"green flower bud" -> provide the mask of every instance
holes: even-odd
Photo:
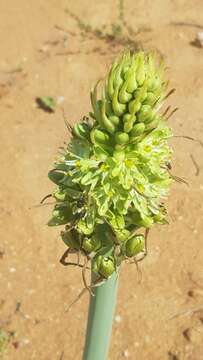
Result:
[[[82,248],[88,253],[90,253],[94,251],[94,252],[98,250],[101,246],[101,241],[98,236],[97,236],[93,234],[89,239],[89,237],[85,237],[82,242]]]
[[[109,145],[110,139],[109,135],[104,131],[99,130],[94,128],[91,132],[90,135],[91,140],[93,144],[97,144],[97,143],[101,144],[105,144]]]
[[[117,148],[114,150],[113,157],[117,160],[121,162],[125,159],[125,152],[123,151],[123,147],[118,145],[117,144]]]
[[[153,122],[157,111],[152,111],[152,107],[161,99],[163,99],[163,92],[165,89],[165,83],[162,79],[163,73],[163,67],[158,68],[155,62],[155,58],[152,54],[146,55],[143,51],[133,55],[128,51],[124,53],[123,57],[114,63],[111,68],[107,79],[105,83],[103,94],[103,100],[94,100],[97,98],[97,94],[96,90],[91,93],[92,103],[94,113],[93,115],[102,128],[106,129],[109,133],[113,134],[117,129],[129,133],[132,129],[136,121],[136,117],[139,122],[143,122],[146,124]]]
[[[147,95],[147,84],[145,83],[144,85],[135,91],[133,95],[134,97],[134,99],[137,99],[137,97],[142,104],[145,102]]]
[[[134,125],[129,135],[130,135],[131,138],[136,137],[142,134],[143,134],[143,133],[145,130],[145,124],[143,123],[139,123],[135,125]]]
[[[118,127],[119,123],[120,120],[118,116],[114,115],[110,115],[109,118],[109,120],[113,123],[116,128]]]
[[[125,103],[129,102],[132,97],[132,94],[131,93],[127,91],[128,87],[129,84],[132,77],[131,73],[129,72],[128,71],[128,76],[126,80],[123,84],[120,90],[119,95],[119,100],[120,102],[125,104]]]
[[[138,86],[142,86],[144,82],[145,78],[145,66],[144,55],[145,54],[141,53],[140,52],[139,61],[137,68],[136,74],[137,74],[136,78],[138,85]]]
[[[111,99],[113,98],[114,90],[114,81],[116,72],[117,64],[118,63],[114,63],[112,66],[111,70],[110,71],[107,84],[107,88],[108,94]]]
[[[134,73],[133,72],[130,76],[130,78],[128,82],[127,89],[127,93],[128,91],[131,95],[137,88],[136,74]]]
[[[151,79],[148,80],[148,87],[149,91],[153,92],[154,91],[160,88],[161,86],[161,81],[160,77],[156,75],[156,76],[151,78]]]
[[[145,123],[145,127],[146,131],[149,131],[156,128],[159,124],[160,120],[160,117],[159,116],[155,116],[152,121],[148,123],[149,122]]]
[[[128,107],[130,114],[135,114],[139,111],[141,107],[141,103],[139,99],[140,98],[135,98],[137,99],[133,100],[130,102]]]
[[[106,101],[104,98],[101,103],[101,120],[102,124],[107,131],[112,134],[113,133],[114,133],[116,128],[114,124],[110,121],[106,114]]]
[[[127,90],[129,93],[133,93],[137,88],[138,85],[137,84],[136,76],[137,62],[135,59],[132,59],[132,64],[128,71],[128,76],[127,80],[128,80]]]
[[[145,246],[145,237],[142,235],[136,235],[128,240],[127,240],[125,248],[126,256],[129,257],[133,257],[135,256],[144,250]]]
[[[157,96],[156,94],[152,92],[148,92],[146,97],[144,101],[144,105],[145,104],[152,106],[154,105],[157,100]]]
[[[138,115],[138,121],[141,122],[149,123],[152,122],[155,116],[155,113],[152,109],[150,105],[143,105]]]
[[[124,114],[122,119],[124,124],[124,132],[128,133],[132,130],[133,126],[133,124],[134,124],[136,120],[136,116],[132,114],[128,113]]]
[[[118,132],[116,133],[115,134],[115,142],[118,144],[122,145],[127,143],[128,141],[129,143],[129,135],[126,133],[122,132]]]
[[[118,65],[115,72],[114,83],[113,81],[114,87],[114,91],[115,93],[115,89],[119,89],[122,84],[123,80],[121,75],[122,71],[122,64],[118,64]]]
[[[126,105],[125,104],[121,104],[118,100],[119,87],[117,87],[114,92],[113,98],[112,100],[112,104],[113,110],[115,114],[115,115],[120,116],[124,113],[126,109]]]

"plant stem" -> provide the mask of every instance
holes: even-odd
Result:
[[[88,324],[87,323],[86,339],[85,348],[83,356],[83,360],[105,360],[107,359],[111,335],[115,308],[118,282],[118,274],[114,273],[105,283],[99,286],[94,288],[93,292],[95,296],[91,296],[89,307]],[[95,277],[94,273],[92,273],[92,284],[94,283]]]

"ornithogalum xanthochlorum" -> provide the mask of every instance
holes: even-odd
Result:
[[[53,193],[56,202],[49,225],[65,225],[65,229],[61,233],[62,239],[69,248],[79,251],[92,260],[93,271],[103,278],[108,278],[120,265],[123,260],[130,258],[141,259],[146,252],[145,243],[145,237],[142,233],[143,229],[149,229],[155,223],[166,224],[166,211],[163,202],[167,195],[171,179],[169,170],[171,158],[171,150],[166,142],[173,134],[167,126],[165,117],[159,111],[166,96],[167,83],[164,78],[164,66],[157,63],[154,55],[141,52],[132,54],[128,51],[113,63],[105,80],[101,85],[99,81],[91,92],[92,110],[90,114],[91,119],[86,117],[72,128],[72,137],[66,149],[55,164],[54,169],[49,172],[49,178],[58,186]]]

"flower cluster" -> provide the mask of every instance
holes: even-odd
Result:
[[[112,66],[107,77],[103,83],[98,82],[91,92],[92,111],[89,118],[85,118],[72,128],[72,137],[63,154],[56,163],[54,169],[49,172],[49,178],[58,186],[53,193],[56,202],[49,225],[65,225],[65,229],[61,233],[62,239],[69,248],[79,251],[91,258],[93,271],[103,278],[109,278],[123,260],[130,258],[141,259],[146,253],[144,229],[148,229],[155,223],[164,224],[166,220],[166,211],[163,202],[167,195],[171,179],[169,169],[171,158],[171,150],[168,145],[167,141],[172,135],[171,130],[167,127],[165,118],[159,112],[166,95],[167,82],[164,81],[164,66],[157,63],[154,55],[141,52],[133,54],[127,51]]]

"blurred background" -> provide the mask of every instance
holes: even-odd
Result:
[[[71,125],[90,111],[89,90],[97,79],[104,76],[112,60],[127,46],[136,49],[156,50],[165,60],[171,88],[176,87],[176,92],[168,100],[168,105],[180,108],[168,121],[176,136],[184,135],[196,138],[199,142],[178,137],[171,140],[174,152],[172,173],[187,180],[189,185],[174,183],[168,200],[169,226],[157,226],[150,232],[148,257],[141,263],[142,281],[134,265],[124,265],[121,271],[118,302],[116,311],[109,359],[195,360],[203,360],[203,247],[202,243],[203,221],[203,116],[202,108],[203,94],[203,0],[125,0],[121,1],[63,0],[17,0],[1,0],[0,5],[0,86],[1,140],[0,164],[1,168],[0,187],[0,358],[12,360],[81,360],[86,324],[88,301],[87,293],[71,308],[70,313],[65,313],[65,309],[77,296],[83,287],[80,270],[76,268],[65,268],[58,262],[66,247],[59,238],[59,228],[48,228],[46,224],[50,215],[52,206],[37,207],[41,199],[55,188],[46,176],[53,164],[59,147],[70,138],[64,123],[62,109]]]

